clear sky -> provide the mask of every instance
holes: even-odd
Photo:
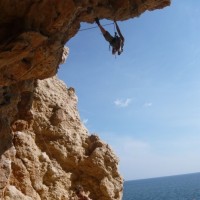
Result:
[[[126,180],[199,172],[200,168],[200,0],[174,0],[169,8],[144,13],[140,17],[118,23],[125,38],[124,53],[116,58],[112,55],[108,44],[104,39],[98,28],[80,32],[66,44],[70,49],[70,54],[65,64],[60,67],[58,75],[67,85],[75,88],[79,99],[78,108],[83,122],[91,133],[96,133],[113,148],[120,159],[120,172]],[[95,24],[82,24],[81,29],[96,26]],[[113,25],[105,27],[110,33],[114,33]],[[102,24],[110,23],[110,21],[102,20]]]

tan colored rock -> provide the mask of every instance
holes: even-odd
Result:
[[[1,165],[2,172],[1,193],[4,198],[9,200],[13,199],[34,199],[38,200],[42,199],[57,200],[77,198],[74,192],[77,185],[82,185],[85,192],[89,192],[89,198],[97,200],[102,200],[121,199],[122,191],[122,179],[117,170],[118,160],[108,145],[102,142],[97,135],[90,135],[81,121],[76,107],[78,99],[75,94],[75,90],[72,88],[67,89],[63,82],[62,82],[55,77],[41,81],[34,81],[24,84],[24,88],[18,89],[14,96],[18,96],[18,104],[17,102],[18,113],[13,113],[13,117],[12,133],[13,141],[13,147],[3,154]],[[8,103],[7,108],[14,105]],[[6,154],[12,154],[12,156]]]
[[[22,0],[18,1],[8,0],[0,0],[0,125],[0,198],[8,200],[79,200],[74,190],[78,185],[82,185],[85,194],[94,200],[120,200],[122,196],[122,179],[117,170],[118,159],[108,145],[101,141],[97,135],[90,135],[81,121],[76,107],[77,99],[74,88],[68,88],[54,76],[60,63],[65,62],[70,50],[64,47],[65,43],[78,32],[81,22],[93,23],[95,17],[120,20],[124,20],[138,16],[147,10],[159,9],[169,5],[171,0],[88,0],[84,1],[76,0]],[[36,79],[46,79],[41,81]]]
[[[7,85],[14,84],[22,80],[37,79],[42,79],[50,77],[56,74],[59,64],[64,62],[64,58],[67,53],[64,44],[79,31],[81,21],[83,22],[93,23],[95,17],[119,20],[124,20],[138,16],[147,10],[159,9],[169,5],[171,0],[94,0],[90,1],[72,0],[44,0],[40,1],[32,0],[21,0],[18,2],[11,0],[0,0],[0,85]]]
[[[65,46],[63,49],[62,59],[61,60],[60,64],[64,64],[65,63],[67,58],[69,54],[69,48]]]

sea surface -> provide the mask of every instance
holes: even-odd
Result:
[[[164,177],[139,180],[131,181],[126,181],[124,184],[124,189],[123,200],[200,200],[200,173],[195,173],[193,174],[181,175]]]

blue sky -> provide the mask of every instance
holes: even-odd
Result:
[[[101,34],[98,28],[80,32],[66,44],[70,49],[70,54],[65,64],[60,67],[58,75],[67,85],[75,88],[79,99],[78,108],[83,122],[91,133],[96,133],[115,150],[120,159],[120,171],[126,180],[163,176],[196,172],[200,172],[200,48],[200,1],[192,0],[174,0],[170,7],[152,12],[146,12],[139,17],[118,23],[125,38],[125,44],[123,54],[115,58],[109,50],[109,46]],[[81,29],[93,27],[97,25],[83,23]],[[113,25],[104,27],[113,34],[114,30]],[[102,20],[102,24],[110,23],[110,21]]]

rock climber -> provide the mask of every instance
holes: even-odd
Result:
[[[117,52],[119,56],[123,51],[124,41],[124,39],[123,35],[122,35],[118,25],[116,21],[114,21],[116,27],[117,33],[115,31],[115,36],[113,37],[109,32],[104,29],[100,23],[98,18],[95,18],[95,21],[98,26],[100,29],[103,35],[106,40],[107,41],[109,42],[111,47],[112,47],[112,53],[114,56]],[[118,32],[119,36],[117,34]]]

